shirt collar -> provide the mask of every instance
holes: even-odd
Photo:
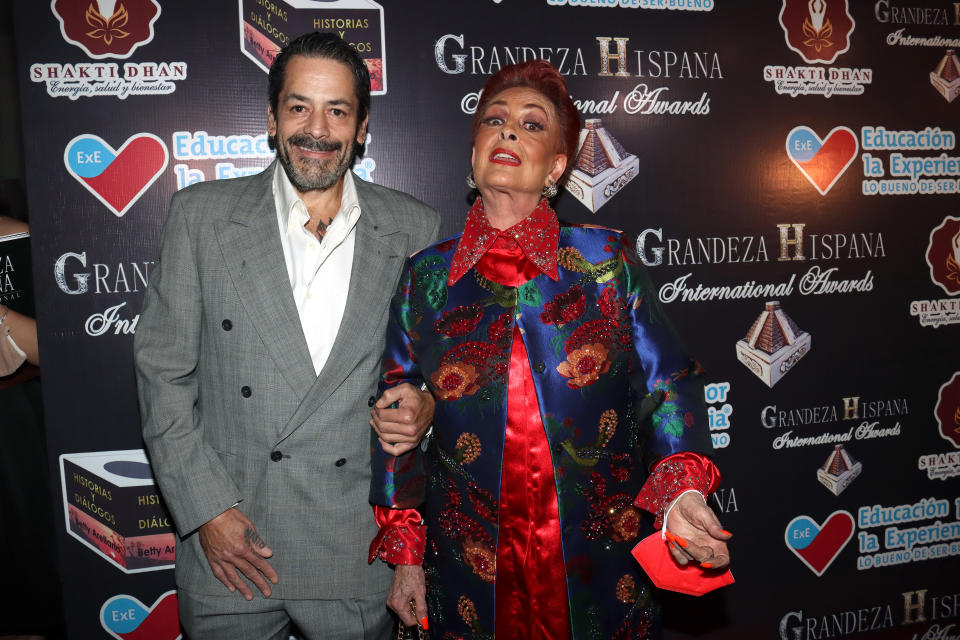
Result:
[[[309,217],[306,206],[293,186],[281,164],[277,162],[274,173],[272,188],[277,206],[280,225],[280,229],[286,229],[292,212],[299,205],[302,209],[302,215]],[[349,228],[353,228],[360,213],[360,207],[352,170],[348,170],[343,177],[343,188],[340,207],[337,215],[334,219],[334,225],[342,216]]]
[[[515,240],[528,260],[542,272],[555,281],[559,279],[557,260],[557,251],[559,240],[559,224],[556,214],[544,197],[531,214],[508,229],[498,230],[490,225],[485,215],[482,199],[479,195],[467,215],[464,231],[455,250],[448,276],[448,285],[453,285],[477,263],[493,245],[498,237],[507,237]]]

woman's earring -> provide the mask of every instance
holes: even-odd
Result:
[[[542,191],[542,195],[548,199],[550,199],[557,195],[558,191],[557,183],[551,180],[549,184],[544,187]]]
[[[466,178],[466,183],[471,189],[475,190],[477,189],[477,185],[475,181],[473,171],[471,171]]]

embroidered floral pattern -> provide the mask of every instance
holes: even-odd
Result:
[[[496,575],[496,553],[494,549],[477,540],[468,538],[464,541],[462,551],[464,559],[467,564],[473,571],[477,575],[486,582],[493,583]]]
[[[619,601],[623,603],[628,604],[635,602],[638,594],[635,579],[630,575],[625,573],[618,581],[616,589],[616,596]]]
[[[479,374],[476,368],[471,365],[460,363],[444,364],[430,376],[431,382],[435,388],[435,392],[441,400],[457,400],[465,395],[472,395],[481,388],[476,382]]]
[[[570,388],[581,388],[593,384],[600,376],[609,370],[611,363],[608,357],[609,352],[603,344],[596,343],[585,345],[581,348],[569,353],[566,361],[557,366],[557,371],[563,376],[568,378],[567,383]]]
[[[616,482],[628,482],[632,474],[632,469],[634,465],[632,458],[629,454],[615,454],[611,457],[610,468],[611,475]]]
[[[457,610],[462,619],[468,626],[472,626],[477,620],[477,615],[476,608],[472,600],[466,596],[460,596],[457,605]]]
[[[478,458],[482,450],[480,441],[477,435],[473,433],[465,432],[458,437],[456,444],[456,453],[458,460],[464,464],[470,464]]]
[[[631,506],[632,496],[622,492],[606,496],[606,481],[600,473],[593,471],[590,477],[590,487],[584,491],[589,505],[589,511],[582,525],[584,536],[589,540],[597,540],[607,537],[619,542],[630,540],[636,537],[639,531],[640,519],[639,512]],[[623,514],[628,509],[634,513]]]
[[[618,421],[617,412],[613,409],[608,409],[602,413],[598,426],[598,446],[603,447],[610,441],[616,431]]]
[[[498,504],[492,493],[479,487],[471,481],[467,486],[469,498],[474,510],[477,515],[491,523],[496,523],[498,516]]]
[[[632,540],[638,536],[640,528],[641,520],[640,512],[635,508],[631,506],[627,506],[615,514],[612,520],[612,533],[611,537],[618,542]]]
[[[566,292],[556,295],[552,300],[545,303],[544,310],[539,317],[544,324],[561,326],[579,318],[585,313],[585,297],[582,288],[575,286]]]
[[[482,317],[482,310],[479,304],[474,304],[466,306],[460,305],[449,311],[444,311],[441,317],[434,324],[435,331],[448,337],[454,337],[466,335],[472,332],[478,325]]]
[[[558,249],[557,254],[558,265],[566,270],[583,273],[590,264],[582,255],[579,250],[573,247],[563,247]]]

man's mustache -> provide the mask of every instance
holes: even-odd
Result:
[[[306,134],[300,133],[290,136],[287,140],[288,143],[311,151],[326,152],[340,150],[342,147],[342,142],[322,139],[316,139]]]

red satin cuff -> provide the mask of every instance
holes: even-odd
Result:
[[[682,452],[665,457],[656,465],[634,501],[634,505],[656,515],[654,524],[655,528],[661,528],[664,512],[672,501],[684,491],[693,489],[701,492],[705,497],[716,490],[721,480],[720,472],[711,460],[702,455],[691,452]]]
[[[368,564],[377,558],[391,564],[404,565],[418,565],[422,563],[426,545],[426,525],[421,524],[422,520],[420,513],[415,509],[393,509],[374,504],[373,509],[379,532],[370,545]]]

